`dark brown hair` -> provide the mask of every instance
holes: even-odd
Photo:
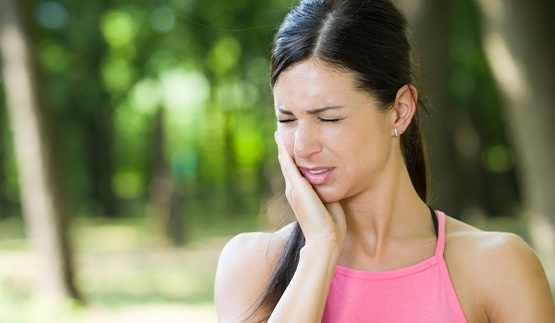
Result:
[[[407,37],[408,24],[402,13],[388,0],[304,0],[286,16],[275,36],[271,60],[271,87],[275,85],[282,72],[297,63],[314,58],[354,73],[360,89],[370,94],[376,101],[382,111],[392,107],[398,91],[401,87],[414,81],[411,59],[411,48]],[[274,308],[286,289],[294,274],[298,264],[300,251],[306,241],[298,223],[296,223],[275,268],[268,285],[255,306],[253,314],[262,308],[270,310]],[[427,201],[427,165],[425,147],[419,125],[418,109],[411,123],[401,138],[401,149],[413,185],[422,200]],[[424,108],[421,99],[416,103]]]

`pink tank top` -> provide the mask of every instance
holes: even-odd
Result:
[[[404,268],[390,271],[370,272],[355,270],[338,265],[331,284],[322,322],[339,323],[371,322],[404,323],[449,323],[454,322],[458,323],[467,322],[453,287],[443,255],[445,243],[445,214],[437,210],[438,226],[438,236],[435,255],[417,264]]]

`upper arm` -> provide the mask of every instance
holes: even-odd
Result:
[[[501,322],[506,323],[515,322],[525,322],[550,323],[555,322],[555,308],[553,299],[545,273],[539,259],[529,246],[519,237],[513,234],[502,234],[496,233],[494,238],[488,242],[488,246],[481,258],[485,266],[482,267],[484,271],[483,280],[481,285],[486,296],[486,311],[490,322]]]
[[[269,241],[268,234],[262,233],[248,233],[241,234],[231,239],[222,250],[218,263],[215,282],[215,300],[218,317],[220,322],[236,322],[246,318],[266,286],[271,272],[271,264],[268,259],[269,255]]]

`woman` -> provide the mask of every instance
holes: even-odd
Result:
[[[421,105],[416,88],[411,83],[410,47],[406,36],[407,22],[398,9],[387,0],[305,0],[286,17],[275,38],[272,59],[271,81],[278,124],[276,135],[280,163],[286,184],[286,197],[298,220],[273,233],[244,233],[233,238],[222,251],[216,277],[215,298],[221,322],[458,322],[555,322],[555,309],[545,274],[536,256],[520,238],[512,234],[483,232],[427,207],[426,166],[425,151],[419,128],[417,106]]]

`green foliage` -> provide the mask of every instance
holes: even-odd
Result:
[[[32,36],[36,40],[37,56],[45,81],[43,85],[48,103],[53,109],[63,142],[64,163],[74,206],[78,210],[91,203],[103,205],[107,189],[120,201],[148,199],[153,170],[153,147],[158,145],[153,136],[155,129],[154,119],[159,108],[164,110],[164,154],[173,178],[187,196],[193,199],[230,181],[249,182],[252,187],[248,191],[264,191],[256,177],[267,158],[262,123],[272,124],[271,102],[267,82],[267,50],[272,31],[287,8],[274,1],[271,5],[246,0],[225,2],[197,1],[165,1],[161,2],[111,1],[102,3],[87,0],[78,2],[56,1],[33,1],[36,27]],[[16,173],[12,165],[13,153],[10,149],[2,158],[2,170],[6,178],[16,179]],[[4,197],[17,190],[15,181],[5,181]],[[269,113],[261,119],[259,109],[265,109]],[[101,187],[101,177],[109,185]]]
[[[469,164],[476,165],[475,177],[480,179],[479,183],[469,184],[461,183],[457,185],[467,186],[466,191],[477,192],[475,198],[481,199],[477,202],[489,215],[504,215],[514,212],[513,207],[519,200],[518,188],[515,184],[514,155],[512,147],[507,141],[507,132],[502,116],[502,103],[495,83],[491,75],[489,66],[481,42],[480,21],[478,11],[474,3],[470,1],[459,0],[452,2],[452,12],[456,13],[450,21],[451,29],[449,72],[450,107],[454,113],[458,113],[469,121],[464,136],[460,135],[458,140],[470,146],[474,145],[477,152],[473,156]],[[472,185],[480,187],[469,187]]]
[[[56,127],[63,141],[59,151],[65,161],[63,166],[74,209],[78,212],[99,214],[108,213],[110,203],[147,202],[152,194],[152,181],[155,175],[156,147],[160,147],[182,205],[204,205],[206,212],[256,214],[269,186],[264,174],[268,174],[268,165],[275,165],[274,122],[271,93],[268,83],[268,63],[270,43],[277,26],[291,5],[289,0],[256,1],[246,0],[214,1],[210,0],[116,1],[32,0],[31,5],[34,15],[33,41],[43,80],[41,84],[46,102],[55,113]],[[456,15],[451,21],[450,84],[452,108],[468,116],[477,128],[482,145],[478,160],[485,175],[500,178],[499,184],[514,191],[511,148],[506,142],[499,109],[500,105],[479,40],[479,23],[476,11],[468,1],[454,1]],[[1,133],[0,158],[0,198],[2,211],[18,201],[17,176],[12,149],[4,118],[0,118]],[[163,110],[163,140],[157,137],[156,115]],[[260,202],[241,205],[240,200],[256,200]],[[125,213],[121,208],[115,215]]]

